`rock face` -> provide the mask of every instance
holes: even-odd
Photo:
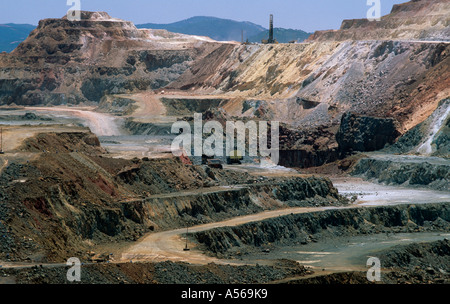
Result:
[[[308,40],[321,41],[337,40],[335,41],[352,40],[409,39],[420,40],[449,40],[450,34],[449,21],[450,23],[450,8],[448,0],[413,0],[406,3],[398,4],[394,5],[390,14],[381,18],[381,20],[376,22],[365,19],[360,19],[344,20],[339,31],[318,31],[311,36]]]
[[[450,276],[449,272],[450,266],[450,241],[447,239],[431,242],[424,242],[405,245],[397,245],[393,248],[382,250],[377,252],[377,256],[382,262],[382,267],[390,270],[383,274],[381,280],[383,284],[446,284],[450,283]],[[312,278],[300,279],[289,282],[295,284],[371,284],[367,279],[367,272],[341,272],[328,275],[319,275]]]
[[[428,282],[444,283],[448,284],[450,281],[450,276],[448,272],[450,269],[450,242],[448,239],[427,243],[410,244],[405,246],[399,245],[389,250],[382,251],[379,255],[380,260],[383,261],[383,267],[399,269],[388,276],[392,283],[404,283],[406,282],[416,284],[422,282]],[[405,276],[405,273],[410,274]]]
[[[351,174],[379,182],[395,185],[402,185],[416,187],[428,187],[439,190],[445,191],[449,191],[450,170],[449,153],[450,149],[449,145],[450,127],[450,101],[448,98],[441,101],[438,107],[425,121],[419,124],[404,134],[393,144],[380,151],[386,154],[374,154],[359,160],[354,167]]]
[[[353,113],[345,113],[342,117],[340,127],[336,135],[336,139],[339,145],[339,149],[341,156],[353,151],[374,151],[382,149],[387,143],[392,144],[400,134],[397,130],[398,125],[394,119],[390,118],[379,118],[363,116],[358,116]]]
[[[94,154],[107,152],[101,147],[99,139],[93,134],[89,132],[80,132],[74,133],[53,133],[39,134],[35,137],[30,138],[26,140],[19,149],[24,151],[35,152],[43,152],[41,151],[57,153],[80,152]]]
[[[446,43],[394,40],[388,36],[376,41],[364,41],[364,37],[357,37],[344,41],[329,40],[325,41],[315,40],[305,44],[256,45],[239,45],[215,42],[209,39],[170,33],[162,30],[138,30],[132,23],[112,18],[105,13],[84,12],[82,22],[71,22],[64,18],[43,20],[24,42],[11,54],[1,54],[0,59],[0,104],[22,104],[99,102],[102,97],[162,88],[191,89],[200,93],[226,94],[235,102],[225,111],[234,116],[284,121],[295,129],[338,123],[343,112],[350,111],[366,115],[395,117],[407,131],[431,114],[439,101],[435,95],[448,92],[450,46]],[[418,8],[414,1],[403,7],[404,13],[413,16]],[[423,1],[425,8],[439,2],[439,7],[448,6],[448,1]],[[375,22],[372,30],[359,29],[365,36],[367,32],[378,32],[382,25]],[[440,13],[432,16],[441,24],[447,18]],[[298,102],[293,96],[308,103]],[[252,104],[256,99],[262,102]],[[401,18],[394,19],[401,23]]]
[[[231,265],[210,264],[202,266],[179,262],[175,263],[170,261],[155,263],[136,263],[132,262],[124,263],[93,264],[88,263],[82,266],[82,279],[84,284],[203,284],[207,283],[214,284],[265,284],[287,278],[303,276],[312,272],[295,261],[282,259],[276,261],[274,266],[258,265],[254,266],[250,265],[235,266]],[[31,269],[25,268],[0,269],[0,277],[2,277],[2,283],[7,282],[18,284],[67,284],[66,276],[68,267],[36,267]],[[174,299],[179,297],[174,295]]]
[[[437,109],[423,122],[419,124],[407,132],[398,139],[395,144],[383,150],[386,152],[393,153],[404,153],[419,154],[429,156],[437,156],[446,158],[450,158],[450,99],[448,98],[441,101]]]
[[[345,200],[339,196],[336,190],[328,179],[316,178],[296,178],[291,180],[278,181],[246,186],[230,190],[219,190],[207,192],[190,193],[175,195],[171,197],[167,195],[157,195],[141,200],[122,203],[126,217],[139,224],[152,225],[158,229],[167,229],[175,227],[183,227],[188,223],[193,226],[222,220],[233,217],[260,212],[285,206],[333,206],[345,204]]]
[[[401,185],[417,187],[427,187],[438,190],[446,191],[450,190],[449,182],[450,178],[450,163],[443,160],[436,161],[434,158],[426,158],[404,157],[395,155],[383,158],[378,157],[364,158],[358,161],[350,174],[360,176],[370,180],[374,180],[378,182],[394,185]]]
[[[370,208],[356,208],[340,210],[330,210],[312,213],[289,215],[257,222],[250,223],[234,227],[223,227],[194,233],[196,240],[207,250],[219,256],[233,255],[236,251],[243,252],[247,250],[251,251],[274,243],[279,245],[297,243],[306,243],[323,238],[347,235],[379,233],[383,232],[444,231],[450,231],[450,212],[448,204],[428,204],[426,205],[407,205]]]

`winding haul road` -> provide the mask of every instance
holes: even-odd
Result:
[[[208,256],[192,247],[189,251],[184,251],[185,243],[185,239],[182,235],[187,232],[190,233],[204,231],[216,228],[231,226],[236,226],[251,222],[260,221],[271,218],[292,214],[315,212],[322,211],[327,209],[348,208],[355,208],[355,206],[350,207],[322,207],[312,208],[300,207],[269,211],[250,215],[233,218],[228,220],[195,226],[188,229],[178,229],[149,234],[141,240],[135,245],[123,252],[120,260],[127,261],[131,260],[136,261],[178,261],[201,265],[213,262],[217,264],[243,264],[238,261],[227,260],[223,260]]]
[[[355,193],[359,195],[358,201],[353,205],[342,207],[297,207],[270,211],[266,211],[261,213],[238,217],[223,221],[190,227],[187,232],[186,228],[148,234],[134,245],[124,250],[122,253],[120,261],[152,261],[156,262],[169,260],[174,261],[187,262],[193,264],[204,265],[213,262],[217,264],[249,264],[244,262],[236,260],[224,260],[208,256],[201,251],[195,248],[195,244],[189,244],[190,251],[182,251],[186,243],[185,236],[186,232],[190,233],[204,231],[216,228],[231,226],[236,226],[248,223],[291,214],[295,214],[317,212],[333,209],[366,208],[386,205],[390,205],[450,202],[450,193],[421,189],[414,189],[401,187],[387,186],[365,182],[358,178],[340,178],[332,181],[341,194],[351,194]]]
[[[104,113],[94,112],[92,108],[81,108],[59,107],[25,107],[26,110],[42,112],[50,112],[54,115],[67,115],[81,119],[88,128],[94,133],[98,136],[117,136],[122,135],[119,127],[117,122],[118,118],[112,115]]]

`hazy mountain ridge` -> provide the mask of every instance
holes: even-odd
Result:
[[[164,29],[171,32],[175,32],[184,34],[206,36],[218,41],[241,41],[242,37],[242,29],[244,32],[244,40],[248,40],[250,42],[261,42],[262,39],[268,39],[268,29],[256,24],[247,21],[241,22],[232,20],[213,17],[207,17],[199,16],[173,23],[167,24],[156,24],[150,23],[135,25],[138,28]],[[286,43],[292,40],[297,40],[302,41],[308,38],[310,34],[300,30],[279,28],[275,28],[275,37],[279,43]]]
[[[171,32],[174,32],[193,35],[207,36],[215,40],[222,41],[235,40],[240,41],[242,30],[244,30],[244,38],[254,36],[266,30],[266,29],[259,25],[249,22],[241,22],[213,17],[206,17],[201,16],[197,17],[194,17],[174,23],[166,24],[159,24],[149,23],[136,25],[137,28],[165,29]]]
[[[27,38],[29,34],[36,26],[29,24],[19,24],[10,23],[6,24],[0,24],[0,52],[4,51],[9,52],[16,48],[18,44]]]

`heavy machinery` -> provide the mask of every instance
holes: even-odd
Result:
[[[185,237],[186,241],[185,246],[183,249],[183,251],[190,251],[190,248],[188,246],[188,237],[187,239],[188,235],[188,228],[187,226],[186,239]]]
[[[232,151],[231,151],[229,156],[227,156],[227,164],[241,164],[241,162],[243,159],[243,155],[241,151],[236,149]]]

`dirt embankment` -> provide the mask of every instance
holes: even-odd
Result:
[[[427,243],[421,243],[406,245],[399,245],[389,250],[384,251],[380,254],[380,258],[383,262],[383,267],[391,270],[392,272],[388,273],[385,281],[391,283],[411,283],[415,284],[426,283],[442,283],[446,284],[450,283],[450,241],[446,239],[444,240]]]
[[[0,104],[16,103],[24,105],[97,103],[107,94],[124,94],[137,91],[157,89],[171,83],[183,74],[195,60],[204,56],[224,45],[207,38],[170,33],[158,30],[137,29],[132,22],[112,18],[105,12],[88,12],[82,11],[83,21],[73,23],[66,18],[41,20],[37,28],[30,33],[29,37],[10,54],[0,56],[0,70],[3,76],[0,80]]]
[[[82,266],[81,284],[97,284],[101,283],[112,284],[242,284],[254,284],[284,282],[288,284],[374,284],[367,280],[366,272],[341,272],[323,275],[313,275],[312,271],[293,261],[285,260],[276,260],[273,266],[258,265],[254,266],[238,266],[209,264],[202,266],[196,266],[185,263],[162,262],[158,263],[145,263],[93,264]],[[448,284],[450,279],[450,267],[449,263],[450,247],[449,239],[427,243],[417,243],[406,245],[399,245],[393,248],[378,253],[382,263],[381,281],[376,283],[389,284]],[[66,275],[69,267],[57,267],[49,268],[36,266],[30,269],[0,269],[0,282],[4,282],[24,284],[67,284]]]
[[[204,266],[196,266],[185,263],[162,262],[158,263],[129,263],[92,265],[84,265],[81,269],[81,284],[262,284],[293,277],[304,276],[312,272],[294,261],[284,260],[278,260],[271,266],[238,266],[209,264]],[[31,269],[12,269],[0,270],[0,282],[3,280],[20,284],[67,284],[66,275],[69,267],[63,267],[47,268],[35,267]]]
[[[78,152],[99,154],[107,152],[101,147],[99,139],[93,134],[89,132],[56,133],[52,132],[53,133],[42,133],[30,138],[26,139],[22,145],[18,149],[22,151],[31,152],[43,152],[58,153]]]
[[[139,122],[129,118],[124,122],[124,128],[134,135],[172,135],[171,129],[172,127],[172,123],[149,123]]]
[[[158,230],[209,223],[239,216],[251,214],[273,209],[300,206],[336,206],[346,204],[347,200],[339,195],[328,179],[322,178],[309,177],[305,178],[275,179],[268,182],[246,185],[205,188],[176,193],[150,196],[143,200],[123,202],[122,205],[128,217],[139,223],[154,227]]]
[[[450,241],[446,239],[438,241],[423,243],[417,243],[406,245],[398,245],[393,248],[379,252],[376,256],[380,258],[383,270],[381,274],[381,284],[448,284],[450,281]],[[366,277],[366,272],[343,272],[324,275],[320,275],[309,278],[289,280],[288,284],[370,284]]]
[[[321,212],[288,215],[277,218],[242,225],[235,227],[226,227],[213,229],[206,231],[194,233],[195,238],[202,248],[219,257],[229,257],[273,246],[293,243],[304,244],[335,236],[365,234],[373,234],[387,232],[393,232],[450,231],[450,210],[448,204],[415,205],[404,205],[369,208],[356,208],[337,210],[328,210]]]
[[[379,22],[373,22],[367,19],[352,19],[343,21],[340,30],[334,30],[318,31],[311,35],[307,41],[322,41],[365,40],[406,39],[415,40],[448,40],[450,32],[448,27],[450,8],[447,0],[414,0],[404,3],[394,5],[390,14],[380,18]]]
[[[429,156],[435,156],[439,157],[450,158],[450,98],[447,98],[440,101],[439,105],[433,113],[423,122],[417,125],[401,136],[392,146],[387,147],[382,151],[389,153],[417,154]]]
[[[352,169],[351,174],[356,176],[360,176],[366,179],[393,185],[407,185],[413,187],[426,187],[438,190],[445,191],[450,190],[449,186],[450,174],[450,164],[446,160],[436,163],[435,159],[431,158],[411,158],[411,161],[407,158],[403,158],[394,155],[386,158],[361,158]]]

